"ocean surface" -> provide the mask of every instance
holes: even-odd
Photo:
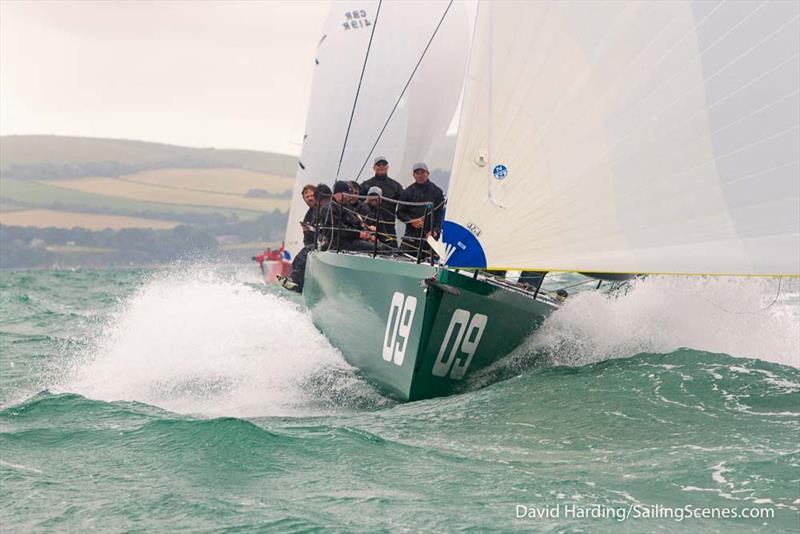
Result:
[[[648,278],[614,299],[590,293],[573,296],[524,347],[470,383],[461,395],[401,405],[378,394],[315,329],[301,305],[262,284],[254,266],[175,266],[154,269],[0,272],[0,530],[4,532],[171,532],[184,531],[479,532],[492,531],[600,532],[747,531],[796,532],[800,529],[800,294],[797,280]]]

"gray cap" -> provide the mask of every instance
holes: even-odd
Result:
[[[375,165],[379,162],[382,161],[386,161],[388,164],[388,159],[384,156],[377,156],[374,160],[373,164]]]
[[[413,165],[412,172],[414,172],[421,169],[426,171],[427,173],[428,169],[426,163],[422,162],[418,162]]]
[[[374,195],[382,196],[382,190],[380,187],[376,186],[371,186],[373,187],[370,187],[367,193],[367,196]]]

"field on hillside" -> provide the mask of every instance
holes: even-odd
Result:
[[[192,163],[191,167],[234,167],[283,176],[294,176],[298,159],[294,156],[250,150],[195,148],[132,140],[77,137],[48,135],[13,135],[0,138],[0,171],[9,172],[13,167],[47,165],[55,168],[95,163],[113,162],[118,164],[148,168],[165,168],[178,167],[177,162]]]
[[[54,245],[45,247],[48,251],[60,254],[103,254],[116,253],[115,249],[98,247],[67,245]]]
[[[147,212],[157,214],[165,219],[169,219],[171,214],[218,214],[229,217],[235,216],[242,220],[254,220],[264,213],[265,209],[233,209],[220,206],[194,205],[182,203],[171,203],[160,200],[149,201],[140,199],[109,195],[101,190],[95,193],[61,187],[55,187],[42,183],[9,179],[0,179],[0,196],[5,199],[4,204],[14,204],[29,207],[39,207],[54,208],[57,202],[59,209],[82,211],[107,210],[129,213]],[[288,209],[288,199],[263,199],[276,203],[276,207],[285,211]],[[164,192],[169,190],[163,187]]]
[[[0,212],[0,225],[45,228],[53,227],[58,228],[71,228],[80,227],[91,230],[134,228],[167,229],[175,228],[179,223],[172,221],[111,215],[102,215],[38,209],[31,209],[8,212]]]
[[[27,208],[13,204],[5,202],[0,202],[0,213],[5,213],[22,210]]]
[[[231,169],[166,169],[154,171],[148,171],[121,177],[130,182],[134,182],[156,186],[168,187],[192,191],[242,195],[253,189],[259,189],[274,194],[290,193],[293,187],[294,179],[289,177],[275,176],[258,172],[235,168]]]
[[[133,200],[205,207],[215,207],[253,210],[262,212],[275,210],[286,211],[289,203],[287,199],[263,198],[253,198],[235,194],[216,193],[187,189],[160,186],[134,182],[122,179],[98,177],[67,180],[57,180],[41,183],[55,188],[71,190],[92,194],[100,194],[112,197],[118,197]]]
[[[0,269],[62,266],[155,265],[189,256],[247,258],[262,251],[266,241],[279,239],[283,236],[298,160],[295,156],[260,151],[186,147],[141,141],[45,135],[0,136],[0,234],[4,243],[0,255]]]

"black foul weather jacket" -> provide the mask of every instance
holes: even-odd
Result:
[[[350,249],[352,244],[359,239],[359,234],[361,230],[361,224],[357,216],[347,208],[332,200],[320,209],[320,227],[319,232],[322,250],[333,249],[339,249],[346,250]]]
[[[398,200],[403,192],[403,186],[393,179],[387,176],[374,176],[360,185],[360,195],[366,196],[370,188],[374,186],[381,187],[383,198]],[[381,204],[381,221],[394,226],[396,209],[396,204],[387,200],[383,200]]]
[[[303,226],[303,240],[304,246],[310,245],[314,243],[316,234],[315,230],[310,228],[315,226],[317,222],[317,211],[316,207],[310,207],[302,220]]]
[[[444,203],[444,192],[429,180],[425,182],[412,184],[403,191],[400,200],[406,202],[430,202],[433,209],[433,218],[430,214],[431,209],[427,209],[428,215],[425,219],[425,224],[421,231],[408,224],[406,226],[405,236],[415,238],[424,238],[429,231],[433,232],[434,236],[438,236],[441,230],[442,218]],[[426,210],[425,206],[412,206],[398,205],[397,216],[403,223],[422,217]]]

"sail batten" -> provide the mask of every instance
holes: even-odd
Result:
[[[800,4],[787,2],[738,3],[676,2],[483,2],[478,10],[443,235],[444,241],[455,250],[447,264],[460,267],[636,273],[800,275]]]

